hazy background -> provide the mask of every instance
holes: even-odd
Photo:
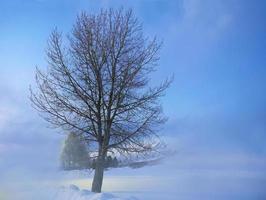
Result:
[[[107,0],[14,0],[10,1],[0,0],[0,178],[0,185],[6,185],[8,181],[38,176],[47,172],[57,169],[59,153],[64,135],[58,130],[51,130],[30,106],[28,89],[30,84],[34,83],[34,71],[36,65],[42,68],[46,66],[44,51],[49,34],[53,28],[57,27],[65,33],[69,32],[77,14],[83,10],[96,14],[101,8],[118,7],[132,8],[139,20],[143,22],[144,32],[149,36],[156,36],[164,41],[158,70],[152,77],[155,83],[174,73],[176,79],[162,101],[165,113],[170,118],[162,131],[171,148],[177,150],[177,154],[172,160],[172,173],[176,173],[175,169],[181,169],[178,176],[180,183],[186,185],[178,190],[185,191],[193,185],[205,183],[205,191],[211,191],[215,185],[220,192],[229,193],[234,191],[238,194],[248,192],[247,199],[264,199],[266,192],[263,191],[266,181],[266,76],[266,2],[258,0],[249,1],[233,0]],[[193,175],[193,170],[205,170],[201,178]],[[171,182],[174,187],[176,182]],[[227,182],[236,183],[231,185]],[[180,188],[180,184],[175,187]]]

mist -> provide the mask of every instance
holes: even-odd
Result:
[[[45,55],[46,41],[53,28],[57,27],[65,33],[69,31],[78,13],[84,10],[90,13],[97,13],[102,8],[132,8],[137,16],[143,24],[145,34],[156,36],[164,41],[158,70],[152,74],[151,80],[152,84],[174,74],[175,80],[161,101],[168,120],[160,132],[170,151],[175,153],[164,158],[159,165],[135,169],[113,169],[106,172],[103,190],[121,195],[129,194],[140,199],[158,199],[163,193],[165,199],[182,199],[186,200],[203,199],[251,199],[262,200],[266,198],[266,193],[263,187],[266,183],[266,126],[265,87],[266,69],[265,48],[266,40],[265,3],[261,1],[245,2],[239,0],[231,1],[192,0],[182,1],[165,0],[148,1],[99,1],[70,1],[32,0],[26,1],[16,0],[0,2],[0,122],[0,199],[52,199],[55,194],[54,188],[64,185],[74,184],[83,189],[89,189],[93,173],[89,171],[80,173],[72,172],[68,174],[59,169],[59,159],[66,133],[59,129],[54,129],[42,119],[32,107],[29,98],[29,86],[34,84],[35,66],[45,69],[47,65]]]

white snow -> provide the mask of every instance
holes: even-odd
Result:
[[[82,189],[84,190],[80,190],[76,185],[71,185],[68,187],[62,187],[59,189],[58,190],[54,198],[54,200],[137,200],[137,198],[133,197],[127,197],[129,198],[122,197],[124,198],[118,197],[110,193],[93,193],[88,190]]]
[[[27,173],[23,171],[13,170],[9,174],[5,173],[5,177],[1,176],[0,189],[0,200],[101,200],[189,200],[199,199],[210,200],[225,200],[232,199],[236,200],[261,199],[265,199],[266,193],[263,183],[266,181],[265,173],[266,165],[265,158],[258,158],[258,159],[240,156],[228,156],[224,157],[220,156],[215,159],[215,156],[205,157],[206,156],[177,155],[161,162],[161,164],[137,169],[123,168],[112,169],[105,172],[103,186],[101,195],[90,192],[93,173],[89,171],[70,171],[66,172],[50,170],[37,175],[32,172]]]

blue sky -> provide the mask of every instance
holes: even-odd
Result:
[[[0,90],[1,94],[0,103],[0,168],[7,168],[15,165],[20,165],[26,168],[34,164],[38,167],[47,166],[47,162],[38,162],[46,160],[55,161],[63,137],[59,130],[50,130],[30,106],[28,88],[33,82],[35,66],[46,67],[44,52],[48,36],[52,29],[56,27],[66,33],[70,30],[76,16],[80,11],[85,10],[91,13],[97,13],[100,8],[118,7],[132,8],[139,19],[143,24],[145,34],[149,36],[156,36],[164,41],[158,71],[153,74],[152,79],[156,82],[174,74],[175,80],[162,101],[165,112],[169,120],[162,131],[170,141],[170,146],[180,152],[225,155],[239,154],[266,158],[266,93],[266,49],[266,3],[262,1],[220,0],[132,0],[128,1],[122,0],[106,1],[92,0],[14,0],[10,1],[0,0]]]

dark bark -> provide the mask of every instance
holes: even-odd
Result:
[[[102,185],[103,182],[104,168],[102,161],[101,164],[96,164],[96,166],[93,179],[92,186],[92,192],[99,193],[101,193]]]
[[[99,155],[97,158],[95,170],[92,184],[92,192],[99,193],[101,193],[102,186],[103,180],[104,171],[105,155]]]

